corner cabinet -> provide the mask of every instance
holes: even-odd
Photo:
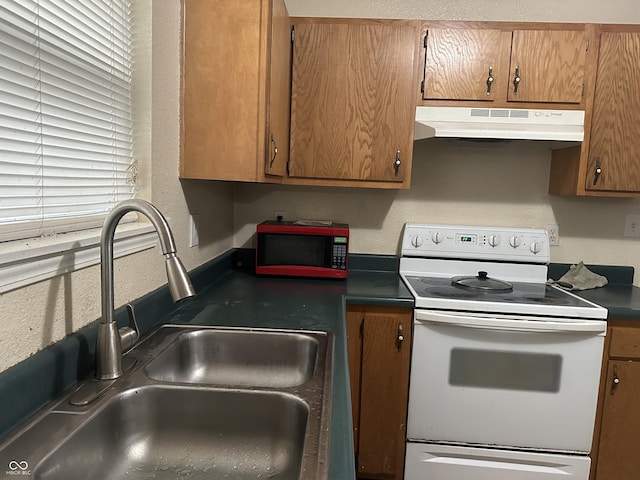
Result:
[[[638,447],[640,440],[640,321],[621,323],[614,320],[608,330],[608,348],[605,352],[599,402],[600,424],[596,425],[591,480],[637,480],[640,470],[640,456],[638,456]]]
[[[277,181],[286,173],[289,141],[290,60],[291,56],[290,20],[283,0],[183,0],[183,34],[181,142],[180,177],[187,179],[202,179],[248,181]]]
[[[585,139],[581,145],[553,151],[549,189],[550,194],[640,197],[640,113],[640,90],[638,86],[640,79],[640,26],[620,25],[601,25],[599,29],[599,52],[592,108],[588,108],[585,120]]]
[[[389,480],[401,480],[403,476],[406,435],[406,427],[412,324],[412,308],[347,305],[347,329],[350,379],[357,476],[361,478],[383,478]]]
[[[462,101],[481,102],[486,107],[513,107],[522,104],[549,104],[542,108],[556,108],[555,103],[567,108],[584,107],[584,94],[590,38],[590,27],[584,24],[530,24],[455,22],[430,22],[423,24],[424,73],[419,104],[430,105]]]
[[[415,113],[414,83],[419,23],[414,21],[346,19],[294,18],[294,31],[291,106],[291,129],[290,156],[287,183],[314,185],[354,186],[388,188],[409,188],[413,145],[413,128]]]

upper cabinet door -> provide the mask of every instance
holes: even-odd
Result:
[[[640,111],[640,32],[603,32],[601,36],[593,109],[587,173],[585,186],[587,190],[595,191],[640,192],[640,162],[637,157],[640,150],[640,121],[637,116]]]
[[[284,175],[288,153],[290,76],[290,29],[288,15],[283,0],[183,0],[183,40],[181,116],[181,147],[180,178],[261,182],[282,180],[274,175]]]
[[[273,0],[272,9],[270,53],[269,67],[270,71],[268,112],[267,127],[265,169],[266,174],[282,176],[286,176],[286,167],[289,155],[290,113],[291,52],[292,48],[291,37],[291,25],[290,18],[283,0]]]
[[[417,23],[390,21],[316,21],[312,19],[295,23],[291,111],[290,177],[347,181],[367,181],[399,183],[409,179],[413,140],[413,124],[415,112],[414,81],[415,48],[418,32]]]
[[[430,28],[425,38],[426,47],[423,92],[423,100],[462,100],[491,102],[504,97],[507,76],[510,33],[495,29]]]
[[[573,31],[553,30],[515,30],[513,34],[510,73],[510,85],[508,91],[508,101],[517,102],[572,103],[578,104],[582,101],[587,45],[587,37],[584,30]]]

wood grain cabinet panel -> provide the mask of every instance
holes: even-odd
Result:
[[[291,43],[290,38],[290,20],[283,0],[183,0],[184,19],[180,174],[180,178],[246,181],[267,181],[267,174],[284,176],[288,153]]]
[[[403,479],[405,445],[412,321],[412,309],[369,306],[347,305],[347,325],[349,358],[357,474],[358,478],[372,478],[399,480]]]
[[[609,325],[605,342],[598,406],[591,457],[592,461],[590,480],[636,480],[640,471],[640,457],[638,453],[640,438],[640,322],[633,320],[608,319]]]
[[[640,111],[640,27],[636,25],[611,25],[597,25],[597,46],[598,52],[597,67],[594,71],[595,85],[585,117],[585,138],[581,145],[554,150],[552,154],[549,188],[550,194],[625,197],[640,197],[640,191]]]
[[[573,31],[557,30],[514,30],[513,35],[510,63],[510,84],[508,90],[508,100],[514,102],[571,103],[578,104],[582,101],[585,76],[585,68],[587,45],[587,38],[584,30]],[[519,80],[516,87],[516,78]]]
[[[419,103],[425,105],[444,104],[456,106],[456,102],[466,102],[470,106],[546,108],[584,108],[585,102],[583,91],[586,79],[588,40],[587,26],[583,24],[516,24],[505,22],[424,22],[423,27],[424,39],[424,76]]]
[[[427,100],[470,100],[492,102],[503,97],[506,86],[508,64],[506,60],[508,53],[510,38],[509,34],[497,29],[435,28],[428,30],[426,41],[426,54],[423,93],[423,98]]]
[[[640,457],[637,452],[640,444],[640,361],[609,360],[607,364],[607,379],[604,389],[604,398],[596,472],[595,480],[637,480],[640,470]]]
[[[408,189],[413,145],[413,123],[415,114],[414,81],[415,52],[418,36],[418,23],[409,21],[383,21],[312,19],[297,19],[294,23],[294,37],[291,112],[291,134],[289,176],[293,183],[306,183],[302,180],[319,180],[326,185],[375,186]]]
[[[585,180],[586,190],[599,191],[640,192],[640,108],[640,32],[603,32],[600,41],[600,52],[597,72],[587,173]]]

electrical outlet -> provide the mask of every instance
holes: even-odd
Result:
[[[549,239],[549,245],[552,246],[559,246],[560,242],[559,229],[559,225],[557,224],[549,224],[545,227],[548,233]]]
[[[626,216],[624,236],[627,237],[633,237],[637,238],[640,237],[640,214],[630,214]]]
[[[289,215],[287,211],[273,211],[273,220],[278,221],[287,221],[288,219],[288,215]]]
[[[197,215],[189,215],[189,246],[194,247],[199,245],[199,237],[197,227],[199,216]]]

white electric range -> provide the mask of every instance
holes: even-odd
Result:
[[[415,298],[414,327],[407,430],[405,480],[486,479],[497,480],[588,479],[590,463],[588,454],[591,447],[606,322],[607,310],[546,282],[550,255],[547,233],[543,230],[470,226],[406,224],[403,233],[399,274]]]

